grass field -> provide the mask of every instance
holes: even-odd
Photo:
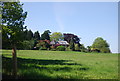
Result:
[[[31,50],[17,50],[18,64],[18,78],[23,79],[23,78],[26,79],[117,79],[118,77],[118,54],[94,53],[85,53],[69,51],[49,51]],[[10,77],[12,74],[12,61],[11,56],[12,58],[11,50],[2,50],[2,64],[3,78]]]

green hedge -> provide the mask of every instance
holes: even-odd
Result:
[[[65,46],[58,46],[56,49],[59,51],[65,51]]]

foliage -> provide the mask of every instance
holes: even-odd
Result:
[[[47,50],[47,48],[43,46],[38,49],[40,50]]]
[[[86,48],[85,48],[84,44],[81,44],[80,49],[81,52],[86,52]]]
[[[34,39],[39,40],[40,40],[40,35],[38,31],[37,30],[34,34]]]
[[[75,44],[75,51],[80,51],[80,47],[79,44]]]
[[[56,48],[51,48],[53,49],[49,49],[52,51],[56,51]]]
[[[109,54],[110,51],[108,43],[107,44],[106,40],[102,39],[104,38],[99,37],[97,38],[96,38],[92,45],[92,48],[95,49],[99,50],[101,52],[108,52]]]
[[[50,39],[51,41],[55,40],[56,41],[63,40],[63,36],[61,32],[55,32],[50,35]]]
[[[75,39],[71,38],[70,43],[70,48],[73,52],[75,49],[74,40]]]
[[[50,40],[50,35],[48,34],[52,33],[48,30],[44,31],[44,32],[41,36],[41,40]]]
[[[66,34],[64,32],[63,36],[64,34],[64,40],[68,42],[69,44],[71,40],[72,37],[74,42],[75,43],[79,43],[80,42],[80,38],[76,35],[72,34],[68,34],[70,33]]]
[[[91,46],[87,46],[87,52],[91,52]]]
[[[22,5],[24,5],[18,2],[10,2],[12,3],[7,2],[3,2],[2,7],[2,24],[6,26],[3,26],[3,30],[2,33],[7,34],[4,36],[7,36],[9,40],[7,41],[11,41],[9,42],[13,45],[19,42],[23,39],[24,39],[23,36],[23,29],[26,27],[23,27],[25,19],[27,15],[27,12],[23,13]],[[6,38],[3,38],[3,40],[6,40]]]
[[[70,46],[68,46],[67,48],[66,46],[66,51],[71,51]]]
[[[110,49],[106,47],[103,47],[99,50],[103,53],[110,53]]]
[[[24,40],[32,40],[33,38],[33,33],[30,29],[29,32],[27,29],[23,31]]]
[[[43,42],[39,42],[36,46],[38,48],[42,50],[46,50],[50,48],[50,45],[45,41],[41,41]]]
[[[53,46],[50,46],[50,50],[52,51],[56,51],[56,50],[55,46],[51,45]]]
[[[27,30],[27,35],[26,36],[27,40],[32,40],[33,38],[33,33],[30,29],[28,32]]]
[[[65,51],[65,46],[58,46],[56,49],[59,51]]]
[[[11,44],[9,40],[9,38],[7,34],[8,30],[7,26],[3,25],[0,25],[2,28],[2,49],[12,49]]]
[[[22,44],[21,48],[20,46],[17,48],[25,50],[29,50],[33,49],[34,45],[34,40],[28,40],[30,41],[25,40],[20,44]]]

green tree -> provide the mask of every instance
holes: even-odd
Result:
[[[2,32],[2,33],[6,32],[5,34],[7,35],[8,39],[11,44],[12,48],[13,62],[13,75],[16,79],[17,75],[17,59],[16,50],[16,46],[21,40],[22,42],[23,36],[23,29],[26,27],[23,27],[25,19],[27,15],[27,12],[23,12],[22,5],[24,5],[19,2],[3,2],[2,5],[2,24],[5,25],[2,29],[3,29]]]
[[[8,32],[7,27],[8,26],[2,25],[1,24],[2,30],[2,49],[9,49],[10,48],[10,44],[7,33]]]
[[[27,40],[29,40],[33,39],[33,33],[30,29],[27,33]]]
[[[25,40],[27,40],[27,36],[28,30],[27,29],[23,31],[23,35]]]
[[[73,38],[71,38],[70,43],[70,48],[73,52],[75,49],[75,47]]]
[[[17,49],[19,49],[22,50],[20,49],[25,50],[30,50],[34,48],[34,40],[25,40],[23,41],[22,41],[20,45],[16,45],[18,46]]]
[[[45,41],[41,42],[40,42],[36,44],[36,47],[40,49],[41,50],[46,50],[50,48],[50,45]]]
[[[91,46],[87,46],[87,52],[91,52]]]
[[[75,49],[76,51],[80,51],[80,45],[79,44],[75,44]]]
[[[65,46],[58,46],[56,49],[59,51],[65,51],[66,50]]]
[[[95,49],[99,50],[100,52],[110,52],[109,45],[106,41],[107,40],[105,40],[101,37],[99,37],[95,39],[92,45],[92,48]],[[104,50],[105,51],[103,51],[103,50]]]
[[[40,35],[38,31],[37,30],[34,34],[34,39],[39,40],[40,40]]]
[[[57,41],[62,40],[64,39],[62,33],[60,32],[55,32],[51,34],[50,37],[51,42],[53,40]]]
[[[80,49],[81,52],[86,52],[86,48],[85,48],[84,44],[81,44]]]
[[[33,33],[30,29],[29,31],[26,29],[23,34],[24,38],[24,40],[32,40],[33,38]]]
[[[41,40],[50,40],[50,33],[52,33],[48,30],[44,31],[44,32],[41,36]]]

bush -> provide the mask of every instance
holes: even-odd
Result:
[[[47,48],[45,47],[40,47],[40,50],[47,50]]]
[[[110,49],[106,47],[104,47],[100,49],[100,52],[103,53],[110,53]]]
[[[30,41],[26,40],[22,42],[21,43],[18,47],[18,49],[29,50],[33,49],[34,45],[34,40],[28,40]]]
[[[66,51],[71,51],[70,47],[68,47],[70,46],[66,47]]]
[[[75,44],[75,51],[80,51],[80,46],[77,44]]]
[[[58,46],[57,49],[59,51],[65,51],[65,47],[63,46]]]
[[[52,48],[51,51],[56,51],[56,49],[54,48]]]

